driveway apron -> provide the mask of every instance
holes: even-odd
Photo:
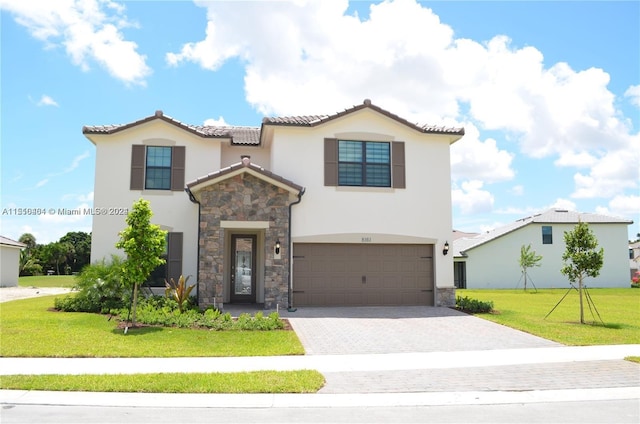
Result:
[[[561,344],[450,309],[442,307],[398,307],[310,307],[300,308],[295,312],[287,312],[281,315],[287,318],[298,335],[308,355],[347,354],[375,354],[417,352],[436,352],[508,349],[561,346]]]
[[[308,355],[379,354],[382,361],[388,354],[388,360],[399,360],[397,353],[425,353],[425,361],[429,361],[429,352],[468,352],[469,363],[473,363],[473,357],[480,351],[489,351],[498,358],[518,354],[516,349],[555,348],[563,345],[520,331],[447,308],[437,307],[352,307],[337,308],[324,307],[320,308],[300,308],[295,312],[283,313],[297,333]],[[615,388],[640,386],[640,375],[637,364],[621,360],[483,366],[479,367],[466,365],[462,356],[459,368],[438,369],[438,364],[425,364],[421,369],[342,372],[324,373],[326,384],[319,392],[327,394],[495,391],[512,391]]]

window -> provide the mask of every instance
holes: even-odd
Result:
[[[149,146],[148,145],[146,155],[145,189],[154,189],[169,190],[171,187],[171,147],[163,147]]]
[[[359,186],[390,187],[391,183],[390,166],[390,150],[389,143],[379,142],[373,142],[351,141],[340,140],[338,143],[338,185],[345,186]]]
[[[164,264],[160,265],[152,271],[148,279],[148,285],[151,287],[165,287],[165,278],[168,282],[172,277],[177,284],[182,271],[183,233],[175,232],[168,232],[166,239],[166,247],[165,252],[161,257],[166,260]]]
[[[553,240],[552,233],[552,227],[550,226],[542,226],[542,243],[545,244],[552,244]]]
[[[184,190],[185,170],[185,146],[156,146],[132,145],[131,171],[130,190],[165,190],[180,191]]]
[[[405,188],[404,142],[382,142],[328,139],[325,142],[325,186],[384,187]]]

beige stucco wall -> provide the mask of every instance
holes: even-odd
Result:
[[[271,153],[271,161],[274,172],[307,188],[301,202],[293,207],[292,242],[396,243],[435,243],[435,281],[437,287],[453,287],[452,255],[442,256],[442,245],[448,240],[451,245],[451,191],[450,180],[449,137],[423,134],[369,109],[364,109],[312,128],[276,127]],[[325,136],[343,139],[377,141],[405,141],[406,189],[358,187],[324,187],[324,140]]]
[[[4,245],[0,245],[0,287],[13,287],[18,286],[19,269],[21,248]]]
[[[139,144],[161,146],[187,146],[185,150],[185,182],[218,170],[220,162],[220,141],[215,139],[204,139],[182,130],[161,120],[156,120],[109,136],[90,136],[96,145],[96,163],[94,195],[94,208],[121,208],[130,209],[136,200],[143,198],[149,201],[153,213],[152,222],[161,226],[164,230],[183,233],[183,272],[185,276],[191,275],[192,282],[197,279],[197,264],[198,206],[190,201],[187,194],[183,191],[153,190],[130,190],[131,144]],[[93,217],[91,261],[95,262],[103,258],[107,259],[113,254],[123,255],[123,252],[115,248],[119,233],[126,225],[126,214],[122,215],[102,215]]]
[[[543,257],[540,266],[528,269],[529,282],[528,288],[570,288],[568,280],[560,271],[563,266],[562,256],[567,248],[564,242],[564,232],[573,230],[576,224],[542,224],[532,223],[511,233],[469,250],[466,261],[467,288],[472,289],[489,288],[506,289],[523,288],[519,263],[521,245],[531,244],[532,250]],[[586,279],[585,284],[589,287],[629,287],[627,227],[625,224],[588,224],[598,241],[598,246],[604,248],[604,262],[599,277]],[[553,244],[542,244],[542,225],[551,225],[553,233]]]

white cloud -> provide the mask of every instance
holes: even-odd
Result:
[[[42,95],[42,96],[36,105],[41,106],[53,106],[57,107],[59,106],[57,102],[54,99],[47,95]]]
[[[520,185],[515,185],[508,191],[513,195],[518,196],[522,196],[524,193],[524,186]]]
[[[204,125],[207,126],[226,126],[230,125],[226,122],[222,116],[218,116],[220,117],[217,119],[210,118],[206,120],[205,119]]]
[[[636,148],[635,149],[625,150],[609,151],[592,166],[589,174],[577,173],[574,176],[574,180],[576,189],[572,195],[573,198],[593,198],[597,197],[608,198],[621,194],[626,189],[637,189],[639,185],[638,163],[640,163],[640,149]],[[636,137],[639,144],[640,146],[640,137]]]
[[[332,113],[370,97],[374,103],[413,122],[443,124],[465,123],[468,135],[452,147],[452,171],[455,179],[481,181],[486,184],[515,178],[512,168],[513,153],[498,147],[498,142],[480,133],[489,130],[499,131],[526,155],[537,158],[556,157],[556,166],[578,168],[574,197],[613,196],[638,186],[630,182],[628,169],[637,155],[638,135],[632,133],[630,122],[616,106],[616,96],[607,88],[611,78],[605,70],[594,68],[575,70],[568,63],[545,64],[543,52],[533,46],[515,47],[507,36],[497,35],[485,43],[455,37],[454,31],[426,6],[413,0],[388,1],[372,5],[367,20],[347,14],[348,1],[323,2],[196,2],[207,9],[208,22],[201,40],[188,43],[176,52],[168,53],[165,60],[174,66],[191,61],[206,69],[217,70],[230,58],[244,62],[246,99],[261,113],[278,115]],[[628,89],[626,94],[636,105],[640,97],[638,85]],[[619,159],[630,158],[623,164]]]
[[[152,71],[146,64],[146,57],[137,52],[138,45],[134,42],[125,40],[121,30],[134,25],[124,14],[124,6],[109,0],[28,0],[3,0],[0,7],[13,15],[17,23],[27,28],[33,37],[44,42],[47,48],[64,48],[74,64],[86,71],[90,69],[92,61],[104,68],[114,77],[128,84],[145,84],[145,79]]]
[[[631,195],[627,196],[621,195],[611,199],[606,207],[601,206],[596,208],[596,212],[602,214],[628,218],[633,220],[636,225],[640,224],[639,220],[640,218],[640,195]]]
[[[453,186],[452,195],[452,205],[455,207],[459,207],[462,214],[466,215],[478,213],[490,212],[493,208],[494,198],[490,192],[482,189],[483,183],[480,181],[475,180],[463,182],[460,187]]]
[[[479,180],[488,183],[510,180],[514,177],[515,173],[511,166],[514,155],[504,150],[498,149],[495,139],[488,139],[483,142],[479,140],[480,133],[473,124],[465,125],[465,136],[460,140],[452,145],[451,150],[451,158],[452,178],[455,180]]]
[[[547,207],[543,208],[542,211],[549,209],[565,209],[571,211],[577,211],[577,205],[573,202],[567,199],[558,198],[556,201]]]
[[[625,91],[624,96],[629,98],[630,103],[636,106],[640,107],[640,85],[634,85],[636,86],[631,86]]]

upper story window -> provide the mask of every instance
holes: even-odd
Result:
[[[326,138],[324,145],[324,186],[379,187],[405,188],[405,143],[401,141],[383,142],[348,140],[340,140],[333,138]]]
[[[165,190],[180,191],[184,190],[185,180],[185,146],[158,146],[132,145],[130,190]]]
[[[148,146],[146,154],[145,187],[145,189],[152,189],[171,190],[171,154],[172,148],[168,147]]]
[[[552,244],[553,242],[552,231],[552,227],[550,226],[542,226],[542,244]]]
[[[378,142],[356,141],[338,140],[338,185],[343,186],[357,186],[390,187],[391,183],[390,143],[386,142]]]

